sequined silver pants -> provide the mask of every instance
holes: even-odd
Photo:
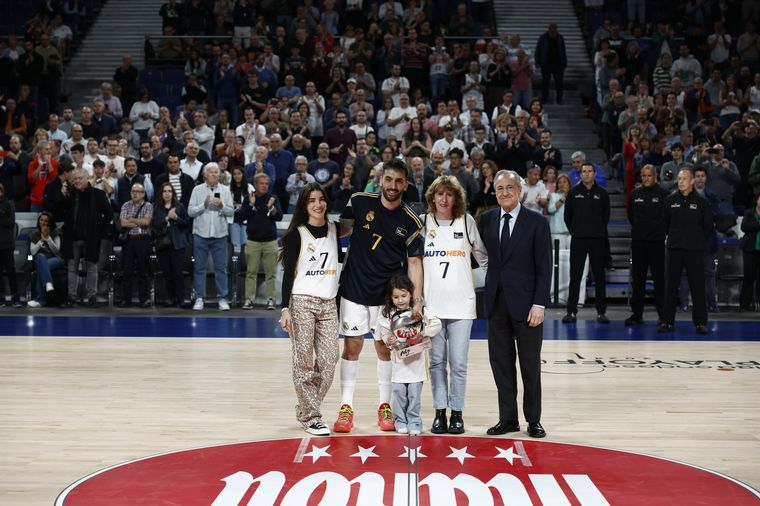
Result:
[[[296,414],[297,420],[305,427],[317,420],[321,421],[320,406],[332,383],[339,355],[337,306],[334,299],[326,299],[305,295],[292,295],[289,306],[292,328],[290,336],[292,344],[292,365],[293,381],[297,397]]]

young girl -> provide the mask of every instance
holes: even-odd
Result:
[[[426,375],[425,352],[405,358],[399,358],[396,353],[391,353],[392,371],[392,396],[391,405],[395,420],[396,431],[401,434],[420,435],[422,424],[420,413],[420,405],[422,388]],[[411,308],[411,301],[414,288],[412,281],[404,274],[398,274],[390,280],[383,309],[378,317],[377,326],[380,337],[387,346],[392,347],[398,344],[398,340],[391,330],[391,320],[395,312]],[[441,323],[439,319],[433,316],[423,316],[423,324],[422,335],[431,337],[436,335],[441,329]]]

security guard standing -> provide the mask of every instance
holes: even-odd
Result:
[[[628,219],[632,226],[631,233],[632,285],[631,306],[633,314],[625,320],[625,325],[637,325],[643,323],[644,297],[647,272],[651,270],[654,289],[655,304],[659,321],[663,320],[663,304],[665,251],[664,247],[665,229],[662,218],[664,206],[669,192],[658,184],[654,165],[647,164],[640,171],[642,185],[631,192],[627,210]]]
[[[663,217],[666,233],[667,260],[666,265],[666,289],[664,317],[658,328],[658,333],[673,332],[678,290],[682,270],[685,269],[691,292],[693,305],[692,318],[698,334],[707,334],[707,320],[708,316],[706,302],[703,263],[705,239],[713,231],[713,222],[712,213],[708,201],[697,194],[693,187],[694,179],[693,173],[688,169],[682,169],[678,172],[677,183],[678,191],[666,199]]]
[[[562,319],[563,323],[575,323],[582,274],[587,256],[589,257],[595,285],[595,304],[597,312],[597,322],[605,324],[610,322],[606,314],[606,286],[605,265],[607,237],[607,227],[610,215],[610,205],[609,196],[605,189],[598,185],[594,180],[596,172],[594,165],[585,161],[581,168],[581,183],[573,187],[568,193],[565,206],[564,217],[566,225],[571,234],[570,257],[570,281],[566,316]]]

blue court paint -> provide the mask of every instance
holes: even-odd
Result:
[[[205,338],[287,338],[275,318],[261,317],[147,316],[30,316],[5,316],[0,319],[0,336],[63,337]],[[563,324],[558,320],[550,320],[545,323],[544,340],[589,340],[664,341],[760,341],[760,321],[714,321],[709,323],[710,334],[704,336],[695,334],[693,323],[686,321],[676,322],[676,331],[671,334],[658,334],[655,321],[634,327],[625,327],[622,321],[615,321],[608,325],[601,325],[592,320],[583,320],[573,324]],[[487,324],[485,320],[475,320],[472,330],[472,339],[487,339]]]

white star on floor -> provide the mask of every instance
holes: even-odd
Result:
[[[312,448],[311,452],[305,453],[304,457],[312,457],[312,463],[316,462],[320,457],[328,457],[332,456],[326,451],[329,449],[330,445],[323,447],[318,447],[312,444]]]
[[[499,452],[500,453],[492,458],[503,458],[513,465],[513,460],[516,458],[522,459],[522,456],[515,454],[512,447],[506,450],[496,447]]]
[[[351,455],[351,457],[360,457],[363,465],[369,457],[380,457],[376,453],[375,455],[374,450],[376,446],[368,447],[370,448],[365,448],[358,446],[359,451]]]
[[[463,447],[465,448],[457,449],[450,446],[452,453],[447,456],[447,458],[457,458],[460,462],[460,464],[464,464],[464,460],[467,458],[475,458],[474,456],[467,453],[467,446]]]
[[[404,445],[405,452],[397,457],[408,457],[412,464],[415,462],[416,458],[427,458],[426,454],[421,453],[421,446],[411,449]]]

